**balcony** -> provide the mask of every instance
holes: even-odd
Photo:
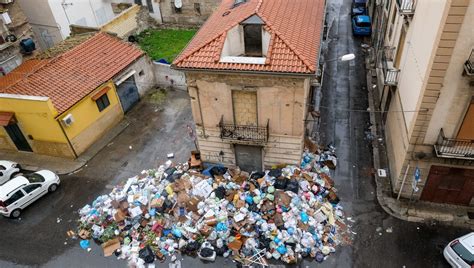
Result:
[[[452,158],[468,160],[474,160],[474,140],[470,140],[452,139],[445,137],[443,129],[441,129],[436,143],[434,147],[437,157],[444,158]]]
[[[474,76],[474,50],[471,50],[471,53],[468,60],[466,61],[464,65],[465,73],[469,76]]]
[[[393,65],[393,63],[392,59],[391,59],[388,54],[391,53],[386,51],[383,54],[382,65],[384,76],[384,84],[390,86],[397,86],[398,84],[398,77],[400,70],[395,68]]]
[[[405,15],[413,15],[415,12],[416,0],[397,0],[397,6],[400,14]]]
[[[260,144],[268,142],[269,130],[269,119],[267,123],[265,127],[243,125],[227,124],[223,122],[223,117],[222,115],[219,125],[220,131],[220,135],[221,139],[228,140],[232,141],[236,143],[242,143],[249,144],[247,143],[256,144]]]

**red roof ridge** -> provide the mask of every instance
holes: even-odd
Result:
[[[279,31],[273,28],[272,24],[267,22],[263,15],[258,12],[255,14],[257,15],[264,21],[266,26],[268,26],[271,30],[271,32],[276,34],[278,38],[279,38],[290,48],[292,52],[296,54],[296,55],[306,66],[309,70],[314,71],[315,71],[314,67],[309,63],[308,59],[297,50],[292,44],[287,41]],[[264,0],[260,0],[260,4]]]

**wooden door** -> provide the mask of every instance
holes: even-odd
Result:
[[[471,100],[471,102],[469,107],[463,120],[463,122],[457,136],[457,139],[472,140],[474,140],[474,96]]]

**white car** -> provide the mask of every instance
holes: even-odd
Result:
[[[461,268],[469,268],[474,267],[474,232],[470,233],[452,241],[444,248],[443,254],[445,258],[452,267]]]
[[[52,192],[56,191],[60,183],[59,177],[54,173],[48,170],[42,170],[32,173],[15,177],[0,187],[0,214],[6,217],[16,218],[20,216],[22,210],[48,192]]]
[[[4,184],[6,182],[11,179],[14,175],[18,174],[20,170],[20,166],[16,163],[11,161],[0,160],[0,185]]]

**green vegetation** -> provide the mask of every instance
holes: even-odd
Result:
[[[187,30],[179,29],[152,29],[143,31],[139,36],[139,44],[142,49],[154,60],[158,60],[163,58],[171,63],[177,56],[192,38],[198,30],[191,29]]]

